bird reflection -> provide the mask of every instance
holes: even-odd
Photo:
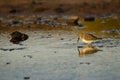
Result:
[[[82,48],[78,46],[79,57],[80,56],[81,57],[86,55],[93,54],[99,51],[103,51],[93,46],[86,46]],[[81,49],[80,50],[80,48],[81,48]]]

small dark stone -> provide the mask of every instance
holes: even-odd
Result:
[[[64,8],[59,7],[54,10],[58,13],[64,13],[65,12]]]
[[[40,17],[38,17],[37,20],[42,20],[42,18]]]
[[[45,38],[45,36],[41,36],[41,38]]]
[[[30,78],[30,77],[24,77],[25,80],[31,79]]]
[[[84,21],[95,21],[95,17],[89,16],[88,16],[84,18]]]
[[[31,59],[33,57],[30,55],[26,55],[22,57],[27,57]]]
[[[12,51],[16,49],[14,49],[9,49],[9,51]]]
[[[9,50],[8,49],[0,48],[0,50],[5,51]]]
[[[88,62],[80,62],[80,64],[85,64],[90,65],[92,63]]]
[[[14,21],[13,19],[12,24],[22,24],[22,22],[15,20]]]
[[[80,64],[85,64],[82,62],[80,62]]]
[[[9,62],[5,63],[8,65],[11,63]]]
[[[51,38],[53,36],[51,34],[47,34],[49,35],[45,38]]]
[[[115,47],[113,46],[105,46],[109,48]]]
[[[27,55],[27,57],[32,58],[32,56],[31,55]]]
[[[87,65],[90,65],[92,63],[86,62]]]
[[[104,45],[101,45],[97,47],[101,48],[104,47],[102,46]]]
[[[62,40],[64,40],[64,38],[59,39]]]
[[[52,36],[50,33],[48,36]]]
[[[27,28],[31,28],[33,26],[27,26]]]
[[[12,9],[8,12],[11,13],[16,13],[18,11],[16,9]]]
[[[38,32],[33,32],[36,34]]]
[[[57,51],[54,51],[54,53],[57,53]]]

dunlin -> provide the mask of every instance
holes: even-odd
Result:
[[[88,43],[86,44],[91,45],[92,42],[95,42],[103,38],[99,38],[93,35],[94,34],[86,33],[80,33],[78,34],[78,38],[77,42],[79,42],[80,38],[84,43]]]

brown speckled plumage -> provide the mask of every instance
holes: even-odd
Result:
[[[83,42],[87,43],[91,43],[96,41],[102,38],[99,38],[93,35],[94,34],[84,33],[79,33],[78,36],[78,42],[80,38]]]
[[[81,33],[79,35],[80,38],[83,38],[87,40],[97,40],[102,38],[99,38],[93,35],[93,34]]]

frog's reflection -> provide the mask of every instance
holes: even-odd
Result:
[[[96,52],[101,51],[103,51],[93,46],[86,46],[80,49],[79,45],[78,47],[78,50],[80,58],[82,56],[83,56],[96,53]]]

